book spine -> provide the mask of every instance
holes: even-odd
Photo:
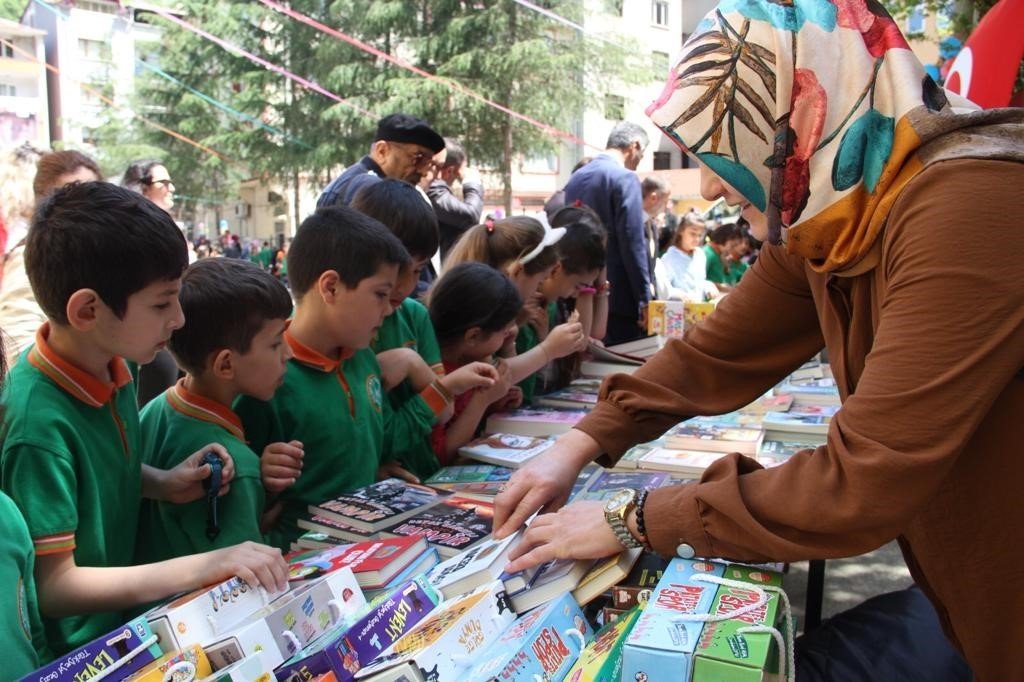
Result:
[[[110,679],[120,679],[161,657],[163,653],[145,618],[140,617],[128,622],[124,626],[66,654],[42,668],[22,678],[22,682],[54,682],[87,680],[114,667],[118,673]]]

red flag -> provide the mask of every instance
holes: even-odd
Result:
[[[1024,0],[1001,0],[986,13],[971,34],[950,68],[944,83],[945,87],[966,97],[984,108],[1004,107],[1009,105],[1021,61],[1024,53]]]

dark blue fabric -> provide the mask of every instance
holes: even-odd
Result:
[[[362,187],[381,181],[385,176],[381,167],[368,156],[364,156],[360,161],[348,167],[345,171],[330,183],[317,200],[317,208],[338,205],[349,205],[356,194]]]
[[[611,284],[609,303],[610,313],[639,320],[641,308],[650,300],[650,285],[652,278],[649,268],[644,224],[646,219],[643,209],[640,180],[635,173],[625,168],[609,155],[601,154],[571,176],[565,190],[566,205],[570,205],[577,200],[596,211],[608,231],[607,263],[608,279]],[[609,342],[619,342],[608,335]],[[639,329],[634,336],[640,336]]]
[[[796,639],[796,682],[860,682],[867,681],[890,682],[916,681],[927,682],[969,682],[974,678],[970,668],[944,634],[934,608],[918,587],[914,586],[907,589],[877,596],[824,622],[822,626]]]

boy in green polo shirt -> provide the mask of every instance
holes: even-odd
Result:
[[[277,550],[253,543],[144,566],[133,566],[136,531],[142,497],[183,502],[203,497],[202,480],[210,475],[210,466],[200,464],[203,454],[212,449],[222,458],[227,480],[235,473],[230,456],[219,446],[207,446],[167,472],[142,464],[143,447],[134,384],[126,361],[149,363],[183,321],[177,297],[181,274],[187,264],[187,250],[180,231],[166,213],[138,194],[103,182],[75,183],[53,193],[38,209],[28,236],[25,257],[27,273],[36,298],[48,319],[7,377],[3,392],[7,433],[0,451],[0,484],[21,510],[34,545],[37,596],[49,645],[57,656],[123,624],[124,610],[236,576],[275,591],[286,584],[286,566]]]
[[[240,420],[230,408],[235,398],[242,394],[268,401],[281,383],[290,353],[283,336],[293,304],[286,288],[268,272],[253,263],[236,259],[203,259],[191,265],[182,278],[179,298],[186,323],[172,334],[168,347],[187,375],[141,411],[141,426],[148,445],[145,462],[160,469],[173,468],[206,443],[219,442],[230,453],[236,469],[229,494],[220,499],[216,527],[211,527],[210,509],[203,499],[184,504],[154,502],[148,505],[140,525],[138,558],[142,561],[155,561],[213,550],[248,540],[263,542],[259,523],[265,507],[265,493],[261,477],[259,456],[248,447]],[[268,444],[268,449],[302,455],[300,442]]]
[[[428,404],[437,405],[435,412],[443,412],[451,401],[449,392],[412,349],[389,350],[383,369],[369,345],[391,311],[391,298],[401,268],[408,266],[409,255],[398,239],[379,222],[343,205],[319,209],[302,223],[288,251],[289,276],[296,301],[295,315],[285,336],[293,354],[282,386],[267,403],[243,395],[234,404],[254,451],[271,443],[295,439],[303,442],[302,460],[284,455],[262,460],[264,480],[293,477],[295,484],[282,492],[283,511],[269,535],[272,544],[285,549],[301,534],[296,523],[310,506],[375,481],[379,473],[412,476],[395,468],[395,462],[381,460],[383,452],[392,452],[393,410],[383,391],[409,378]],[[477,381],[486,386],[490,380],[482,376]]]

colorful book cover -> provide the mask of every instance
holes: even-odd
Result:
[[[733,426],[727,423],[716,423],[695,418],[672,427],[664,436],[666,444],[669,448],[713,451],[718,452],[738,452],[752,456],[756,454],[758,446],[763,436],[763,432],[760,427],[756,428]]]
[[[568,431],[588,414],[588,410],[582,410],[547,408],[520,408],[515,410],[492,414],[487,419],[485,431],[491,433],[514,433],[537,437],[557,435]]]
[[[727,620],[709,622],[704,625],[694,656],[692,682],[760,682],[770,675],[780,679],[780,653],[773,637],[768,633],[745,633],[739,631],[747,627],[763,625],[777,628],[785,639],[792,637],[781,622],[783,616],[777,592],[765,592],[767,600],[756,609]],[[711,610],[714,615],[725,615],[758,602],[761,597],[756,590],[719,585]],[[760,586],[781,586],[782,575],[763,569],[729,564],[723,577]]]
[[[593,565],[594,560],[567,560],[553,560],[542,564],[533,571],[526,588],[510,594],[511,602],[517,613],[522,613],[548,602],[565,592],[570,592],[577,588],[582,579]]]
[[[840,395],[834,378],[821,378],[798,382],[785,382],[776,387],[776,394],[785,394],[792,395],[794,399],[794,406],[827,404],[836,405],[840,404]]]
[[[289,564],[289,581],[302,580],[327,574],[344,567],[350,568],[361,586],[373,588],[384,584],[427,549],[425,541],[418,538],[383,538],[346,545],[340,545],[332,548],[289,553],[285,558]]]
[[[301,529],[327,535],[347,543],[358,542],[373,539],[374,532],[357,529],[352,526],[324,516],[313,514],[306,518],[299,518],[297,524]]]
[[[684,304],[684,326],[688,328],[701,322],[709,317],[717,305],[717,301],[699,302],[686,301]]]
[[[629,633],[640,614],[640,608],[633,608],[604,626],[595,634],[594,638],[581,653],[577,661],[569,671],[565,678],[565,682],[619,682],[622,668],[622,648]]]
[[[565,407],[583,409],[589,409],[596,405],[598,401],[598,393],[582,391],[566,388],[543,395],[535,397],[533,403],[540,406]]]
[[[820,405],[814,406],[805,405],[796,407],[789,412],[769,412],[764,415],[763,425],[766,430],[823,435],[827,434],[828,428],[833,416],[838,412],[839,405]]]
[[[123,626],[65,654],[41,668],[21,678],[21,682],[54,682],[87,680],[101,674],[106,669],[119,663],[118,675],[120,680],[163,656],[157,636],[151,629],[145,617],[138,617],[128,622]]]
[[[174,682],[179,679],[186,680],[201,680],[213,673],[210,662],[200,645],[191,645],[183,650],[166,653],[161,657],[124,679],[128,682],[163,682],[167,680]]]
[[[440,563],[440,556],[436,549],[428,546],[427,550],[404,569],[386,585],[380,588],[364,588],[363,592],[367,600],[371,601],[407,582],[421,575],[425,576]]]
[[[726,452],[718,452],[706,450],[695,450],[671,448],[653,448],[641,457],[637,464],[640,469],[667,472],[677,472],[695,475],[699,475],[712,464],[727,454]]]
[[[815,448],[822,443],[815,443],[799,440],[765,438],[758,451],[757,459],[765,468],[781,464],[787,460],[794,454],[800,451]]]
[[[473,547],[446,560],[434,568],[427,577],[431,583],[446,599],[450,599],[496,579],[500,577],[507,562],[506,556],[521,534],[517,532],[501,540],[496,540],[489,537]]]
[[[442,603],[433,613],[395,643],[390,650],[358,672],[356,678],[361,679],[395,666],[413,664],[425,680],[436,682],[455,682],[461,679],[472,662],[510,626],[516,619],[501,582],[493,581],[480,586],[473,591]]]
[[[411,483],[395,478],[389,478],[358,489],[352,492],[309,507],[310,513],[327,517],[363,531],[376,532],[444,499],[451,493],[436,488]]]
[[[421,536],[444,557],[450,557],[471,547],[490,535],[493,521],[494,507],[492,502],[473,498],[451,495],[438,504],[429,507],[382,531],[382,536]]]
[[[506,682],[511,681],[532,682],[537,679],[546,680],[562,680],[594,633],[580,608],[569,594],[565,593],[545,606],[534,610],[518,619],[489,647],[479,657],[465,679],[475,682]]]
[[[345,540],[323,533],[316,531],[305,531],[293,544],[293,550],[302,550],[325,549],[343,544],[347,544]]]
[[[572,499],[577,501],[586,500],[605,500],[617,491],[623,488],[642,489],[654,489],[662,486],[668,481],[668,474],[660,472],[622,471],[604,470],[598,472],[583,491]]]
[[[459,454],[467,458],[513,469],[518,468],[534,457],[550,448],[554,442],[554,438],[526,436],[508,433],[491,433],[490,435],[474,440],[459,449]]]
[[[685,328],[684,305],[682,301],[660,300],[656,300],[648,302],[647,334],[658,335],[670,338],[682,338]]]
[[[569,501],[573,501],[586,490],[587,490],[591,481],[604,469],[598,464],[591,462],[584,466],[578,474],[569,495]]]
[[[476,499],[481,499],[487,501],[491,501],[505,488],[505,481],[481,481],[475,482],[453,484],[447,486],[452,492],[462,497],[470,497]]]
[[[643,552],[628,575],[620,582],[612,588],[612,607],[619,609],[628,609],[638,605],[642,607],[646,605],[653,591],[661,579],[668,564],[669,560],[650,552]]]
[[[506,481],[511,477],[513,470],[506,467],[484,464],[477,465],[451,465],[442,468],[424,482],[427,485],[449,489],[451,485],[471,482]]]
[[[423,577],[418,577],[372,603],[358,615],[345,621],[338,627],[330,631],[276,669],[278,680],[287,679],[292,675],[300,675],[296,679],[309,679],[314,675],[333,672],[340,682],[352,681],[356,672],[385,651],[416,625],[427,617],[440,601],[440,596]]]
[[[769,394],[762,397],[738,411],[745,415],[762,415],[768,412],[785,412],[789,410],[793,403],[793,396],[778,394],[780,395]]]
[[[702,560],[688,560],[676,558],[670,562],[643,612],[630,633],[623,648],[622,680],[691,680],[692,656],[702,630],[703,622],[679,618],[685,614],[707,614],[717,591],[717,585],[692,579],[699,574],[722,576],[725,568],[723,564]]]

